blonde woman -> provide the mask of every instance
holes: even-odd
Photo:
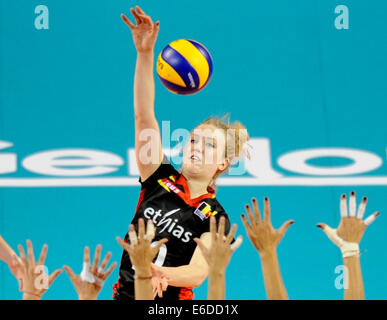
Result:
[[[153,23],[152,19],[139,6],[130,10],[137,24],[133,24],[125,15],[121,17],[131,30],[137,53],[137,59],[134,83],[135,145],[137,163],[140,174],[141,192],[135,215],[131,223],[138,229],[138,219],[152,220],[156,228],[154,243],[163,238],[168,238],[168,243],[162,245],[152,267],[150,275],[134,270],[127,251],[123,252],[118,283],[113,288],[114,293],[113,297],[118,300],[134,299],[134,280],[152,280],[154,293],[166,299],[193,299],[192,287],[198,287],[208,275],[208,264],[194,241],[198,237],[205,246],[210,246],[209,217],[214,216],[218,222],[221,216],[225,216],[225,230],[228,235],[230,228],[230,221],[225,211],[216,198],[215,187],[216,178],[241,156],[244,144],[248,139],[247,130],[239,123],[230,124],[214,117],[208,119],[194,129],[183,152],[183,163],[180,173],[172,166],[162,152],[160,133],[154,110],[155,87],[153,70],[154,66],[154,47],[159,29],[160,22]],[[125,238],[125,242],[130,242],[130,231]],[[144,139],[144,135],[151,139]]]

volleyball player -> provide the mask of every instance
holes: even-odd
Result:
[[[137,273],[142,274],[151,274],[151,265],[153,260],[158,253],[160,247],[168,241],[168,239],[162,239],[158,241],[157,245],[152,247],[151,243],[155,235],[155,229],[152,220],[148,220],[147,225],[147,229],[145,230],[144,220],[141,218],[138,219],[138,237],[134,225],[131,224],[129,229],[130,245],[117,237],[117,240],[124,250],[128,252],[131,261]],[[135,277],[135,300],[153,300],[154,297],[152,285],[152,276],[143,278],[139,277]]]
[[[209,266],[208,293],[208,300],[225,300],[225,274],[227,266],[231,258],[232,253],[242,244],[242,236],[239,236],[231,246],[237,227],[236,223],[233,226],[230,233],[226,237],[224,233],[225,225],[225,217],[220,217],[219,222],[218,231],[216,227],[215,217],[210,217],[210,231],[212,240],[209,248],[206,248],[202,243],[200,239],[196,238],[194,240],[198,245]]]
[[[107,270],[105,270],[107,266],[112,255],[110,251],[107,253],[101,263],[99,264],[101,255],[102,247],[101,245],[97,245],[93,261],[91,265],[90,252],[89,246],[84,248],[84,253],[83,266],[82,271],[80,275],[76,275],[73,271],[69,266],[62,266],[68,275],[78,295],[78,300],[97,300],[99,294],[103,287],[104,283],[118,264],[114,261]]]
[[[333,229],[324,223],[317,224],[318,227],[322,229],[327,236],[334,244],[340,248],[342,255],[345,268],[344,295],[344,300],[364,300],[364,288],[360,263],[360,253],[359,244],[367,227],[379,216],[379,212],[375,212],[364,220],[363,219],[367,202],[367,198],[364,196],[357,210],[356,205],[356,197],[355,192],[351,192],[349,199],[349,211],[347,204],[347,198],[345,194],[342,195],[340,201],[340,208],[341,220],[337,229]]]
[[[360,255],[359,244],[366,228],[379,216],[379,212],[375,212],[367,218],[362,221],[366,206],[367,200],[364,196],[357,211],[355,194],[353,191],[350,196],[349,205],[349,214],[347,207],[347,199],[345,193],[341,197],[340,204],[341,220],[337,229],[333,229],[324,223],[319,223],[317,226],[322,229],[331,241],[340,248],[342,253],[346,272],[344,286],[344,296],[345,300],[357,300],[364,299],[364,288],[360,264]],[[271,224],[269,199],[265,197],[264,208],[264,219],[262,219],[261,214],[258,207],[257,200],[253,198],[253,204],[254,216],[249,205],[246,205],[248,219],[242,214],[242,220],[246,229],[249,238],[258,251],[260,255],[267,297],[271,300],[283,300],[288,299],[287,293],[281,275],[276,250],[277,246],[284,236],[287,230],[294,221],[290,220],[286,222],[276,231]]]
[[[248,220],[243,213],[241,217],[246,230],[246,232],[250,240],[257,250],[261,259],[262,268],[267,298],[270,300],[288,300],[288,296],[282,279],[277,254],[277,247],[288,229],[294,222],[294,220],[288,220],[278,229],[274,229],[271,223],[271,217],[270,202],[268,198],[265,198],[264,203],[264,213],[262,217],[258,205],[257,200],[254,198],[252,199],[254,215],[249,205],[247,203],[245,206],[247,212]]]
[[[35,259],[32,242],[27,239],[27,256],[22,245],[18,245],[20,256],[20,258],[14,259],[14,262],[17,266],[18,272],[21,278],[20,286],[19,290],[23,292],[23,300],[41,300],[42,296],[48,289],[59,275],[62,273],[62,269],[57,269],[50,275],[47,274],[44,265],[48,249],[48,245],[44,245],[38,260],[36,262]]]
[[[198,237],[205,246],[209,246],[211,239],[209,231],[209,217],[214,216],[217,220],[223,215],[226,219],[225,228],[227,234],[231,230],[228,216],[216,197],[214,189],[216,178],[228,169],[230,162],[241,156],[243,143],[248,140],[247,131],[239,122],[231,125],[216,118],[210,118],[198,126],[191,135],[190,140],[183,152],[183,162],[181,173],[172,166],[162,152],[160,133],[154,110],[154,99],[155,93],[153,73],[154,47],[159,29],[159,22],[153,23],[152,19],[138,6],[130,10],[137,24],[135,25],[123,14],[122,18],[131,30],[137,53],[137,59],[134,84],[135,146],[137,163],[140,174],[141,193],[132,223],[137,229],[138,219],[152,220],[156,228],[155,242],[165,237],[169,241],[161,247],[152,268],[152,274],[136,274],[137,279],[146,279],[152,275],[155,279],[159,274],[161,279],[169,279],[162,298],[171,299],[193,299],[192,288],[200,285],[208,275],[208,264],[193,239]],[[124,250],[122,256],[119,279],[113,290],[115,299],[134,299],[134,271],[128,253]],[[155,133],[151,139],[151,160],[145,159],[144,152],[149,145],[141,136],[144,131]],[[213,161],[205,161],[210,153]],[[129,237],[127,233],[124,240],[129,243]],[[233,134],[227,134],[234,128]]]

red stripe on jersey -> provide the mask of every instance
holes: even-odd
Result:
[[[136,213],[140,205],[143,200],[145,192],[145,188],[141,190],[138,202],[136,207],[136,211],[135,211]]]
[[[113,298],[115,299],[117,294],[117,290],[120,288],[120,284],[119,281],[121,277],[119,277],[118,282],[113,285]]]
[[[192,290],[192,287],[183,287],[180,289],[179,296],[179,300],[193,300],[194,296],[194,294]]]
[[[191,196],[187,181],[185,177],[181,174],[174,184],[171,180],[167,180],[172,184],[177,187],[176,185],[182,185],[184,189],[184,193],[181,189],[182,192],[177,193],[177,195],[181,198],[189,205],[193,207],[195,207],[199,205],[202,200],[209,198],[215,198],[215,192],[212,188],[208,188],[209,192],[191,200]]]

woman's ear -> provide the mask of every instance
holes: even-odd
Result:
[[[222,163],[218,166],[218,170],[223,171],[227,169],[230,165],[230,163],[229,159],[226,158],[223,162],[224,163]]]

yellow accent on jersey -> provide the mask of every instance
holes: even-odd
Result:
[[[201,210],[203,214],[208,214],[211,210],[211,208],[208,204],[206,207]]]
[[[163,179],[159,179],[158,182],[163,188],[169,192],[171,192],[169,188],[166,186],[162,180]]]

